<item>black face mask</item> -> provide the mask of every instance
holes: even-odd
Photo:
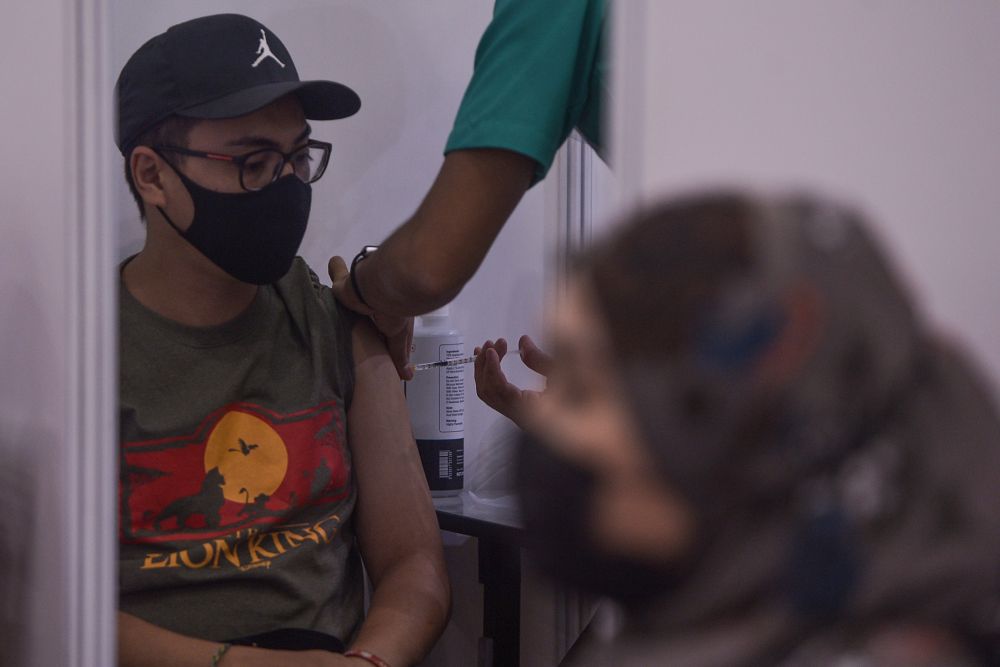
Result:
[[[193,246],[232,277],[247,283],[261,285],[276,282],[289,270],[305,233],[311,204],[311,187],[293,174],[283,177],[259,191],[240,193],[219,193],[198,185],[174,168],[191,197],[194,205],[194,218],[186,231],[181,231],[160,206],[159,211],[173,228]]]
[[[614,599],[628,608],[641,607],[675,589],[680,580],[680,568],[671,563],[657,564],[607,552],[595,545],[591,537],[590,524],[594,515],[596,476],[593,472],[563,457],[535,436],[524,432],[519,449],[518,478],[522,511],[531,554],[540,570],[553,579],[582,591]]]

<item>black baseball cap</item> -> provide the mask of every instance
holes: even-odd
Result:
[[[360,97],[346,85],[324,80],[301,81],[288,51],[276,35],[254,19],[236,14],[220,14],[195,19],[175,25],[149,40],[135,52],[122,69],[116,85],[118,115],[116,145],[125,155],[140,134],[172,115],[201,119],[231,118],[251,113],[290,93],[297,94],[307,119],[328,120],[352,116],[360,107]]]

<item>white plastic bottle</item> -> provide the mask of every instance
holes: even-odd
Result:
[[[417,371],[412,381],[406,382],[406,396],[414,435],[432,496],[453,496],[462,492],[464,476],[464,410],[465,394],[464,365]],[[462,335],[450,325],[447,306],[416,319],[411,362],[415,364],[456,359],[464,356],[464,341]]]

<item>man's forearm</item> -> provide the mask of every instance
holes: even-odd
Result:
[[[375,587],[369,611],[352,647],[371,651],[385,660],[393,667],[405,667],[415,664],[424,658],[441,634],[447,622],[450,609],[449,585],[446,573],[440,569],[436,558],[415,553],[382,577]]]
[[[432,187],[414,215],[391,235],[371,257],[358,264],[356,277],[365,299],[375,311],[393,315],[412,316],[433,310],[451,301],[478,269],[499,232],[529,186],[535,167],[534,160],[506,150],[459,150],[447,156]]]
[[[368,614],[351,647],[376,653],[394,667],[405,667],[421,660],[444,628],[450,608],[450,590],[438,525],[408,418],[405,401],[394,369],[383,344],[370,324],[363,322],[355,326],[352,336],[356,380],[353,399],[347,420],[357,486],[355,521],[359,547],[375,591]]]

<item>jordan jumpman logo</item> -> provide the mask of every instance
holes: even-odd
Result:
[[[267,42],[265,33],[263,29],[261,29],[261,36],[256,54],[258,55],[257,59],[252,63],[252,67],[255,68],[265,59],[269,57],[273,59],[283,68],[286,66],[272,52]]]

